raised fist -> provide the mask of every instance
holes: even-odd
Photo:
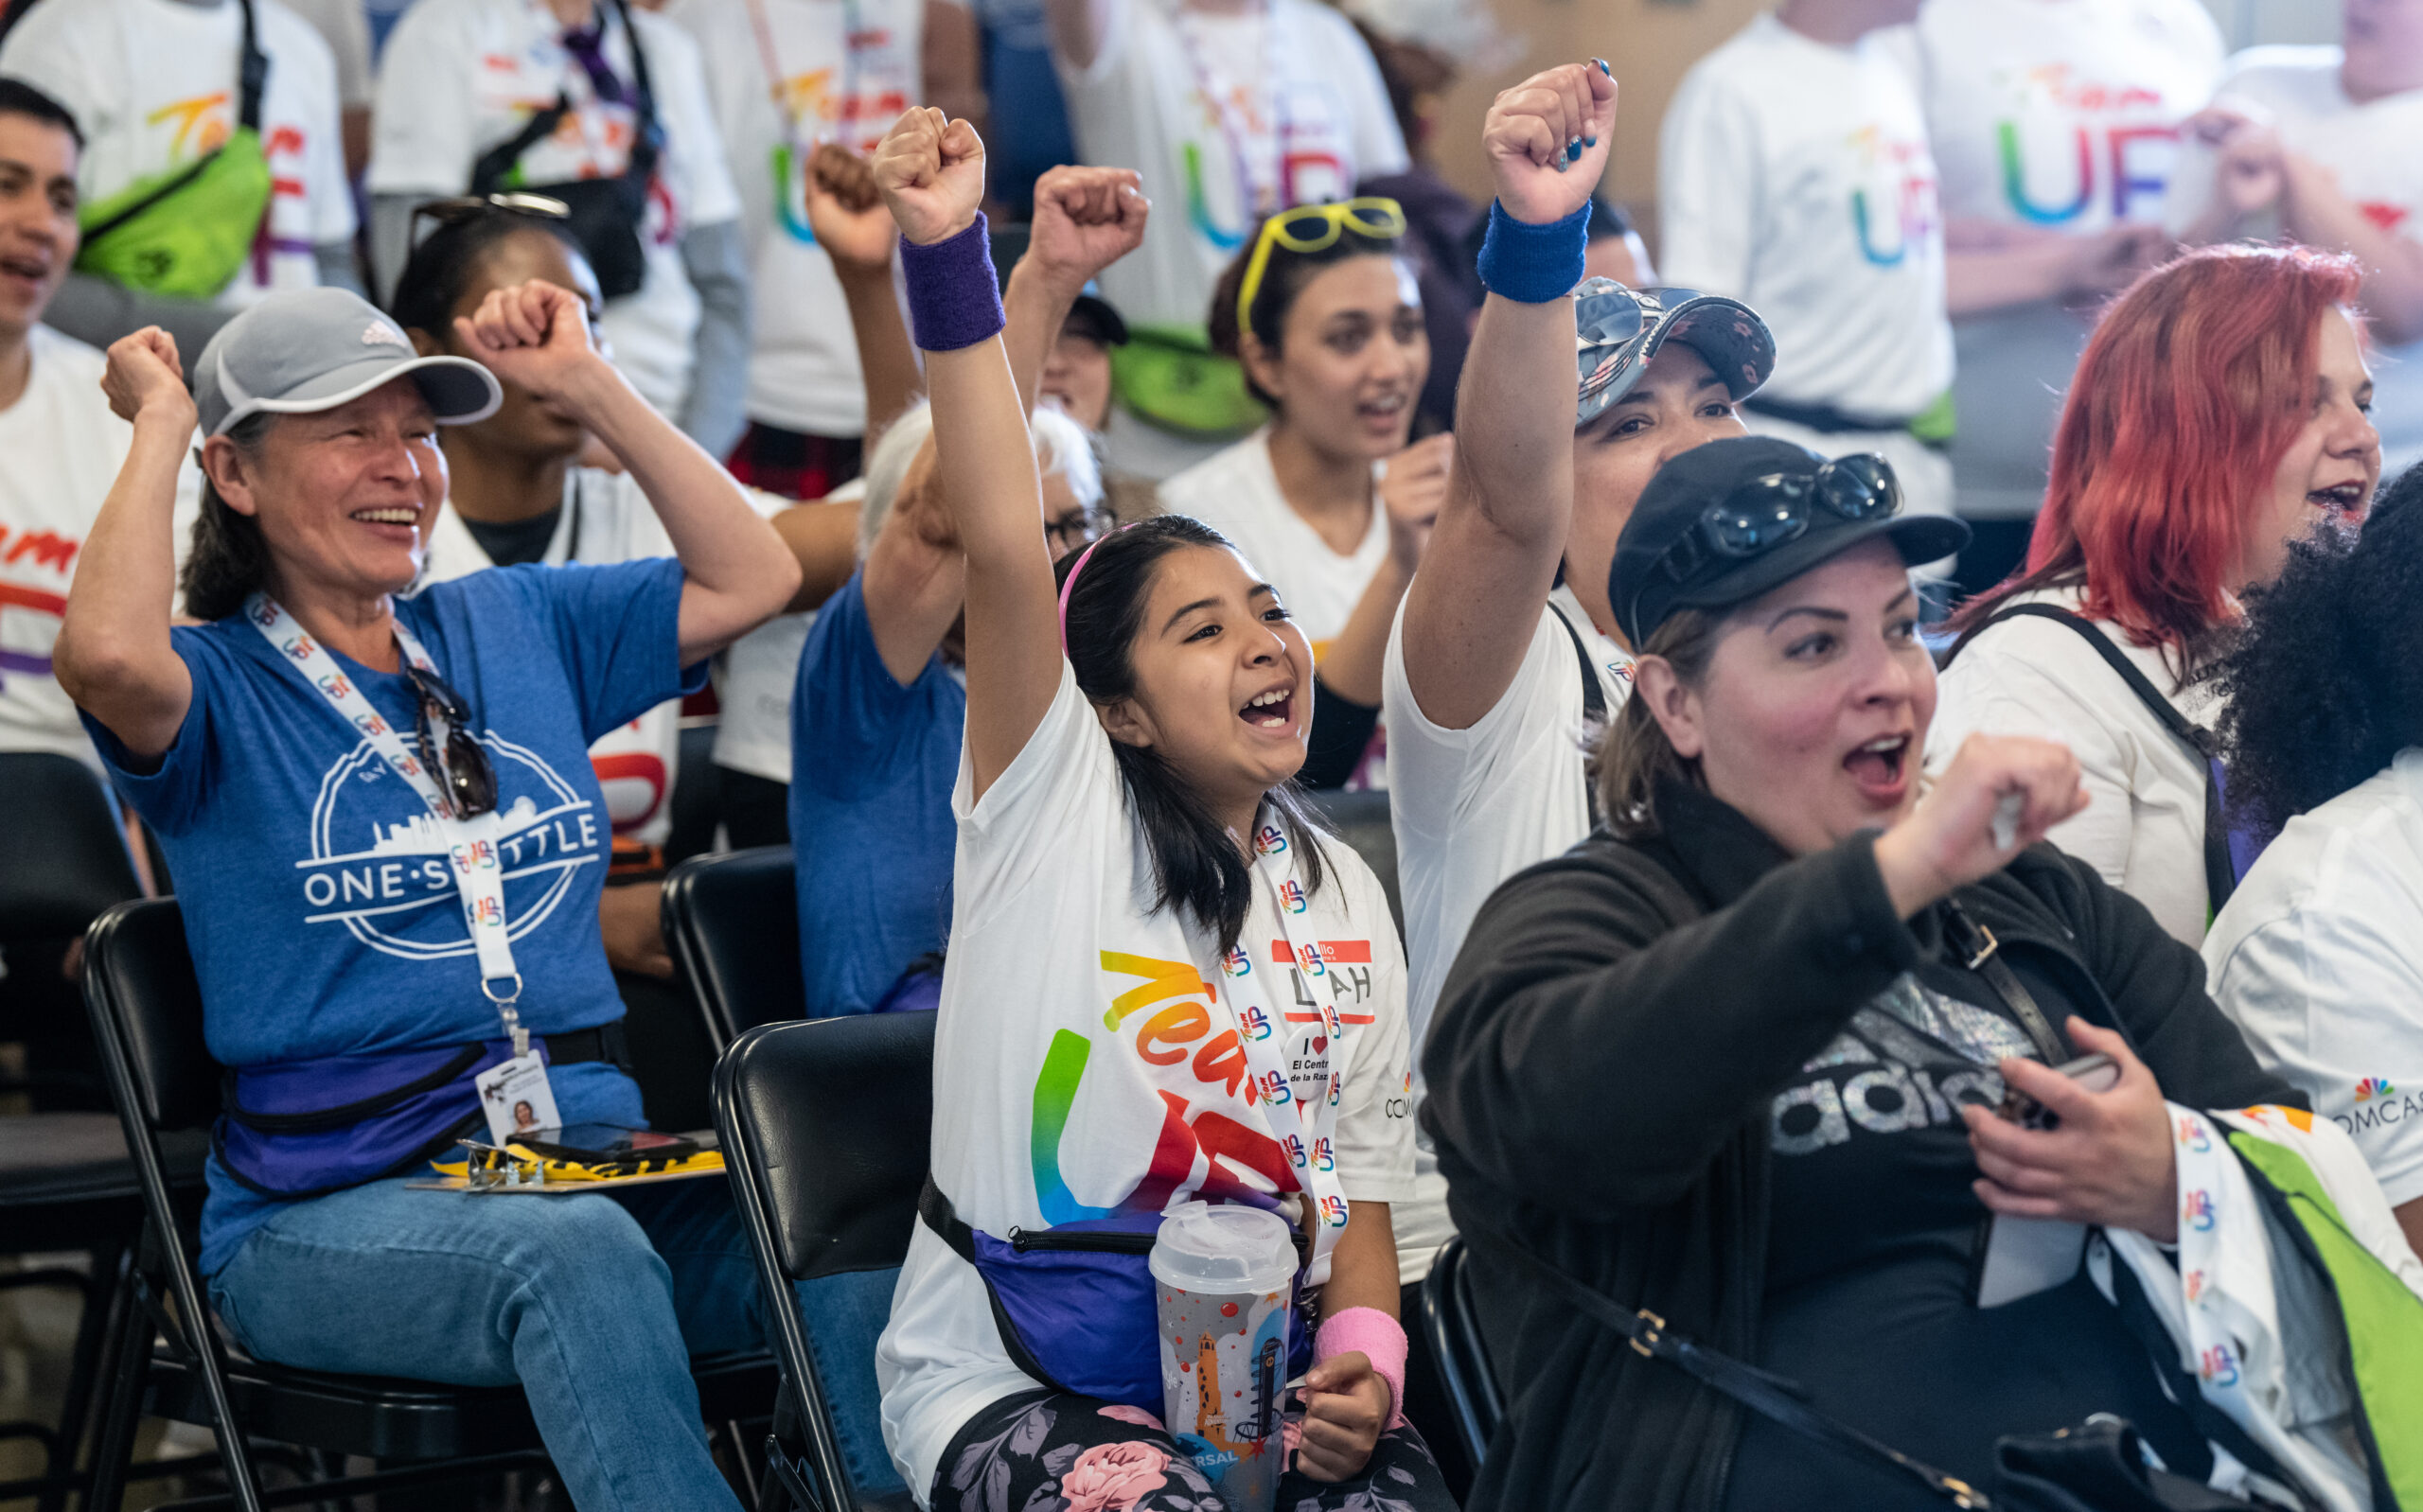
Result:
[[[456,317],[455,331],[464,345],[503,381],[516,384],[542,399],[557,397],[582,366],[601,360],[591,337],[589,312],[579,295],[544,280],[533,280],[489,292],[470,317]]]
[[[813,149],[805,172],[805,206],[810,232],[837,264],[864,269],[890,267],[898,230],[875,185],[870,161],[839,143],[825,142]]]
[[[1040,269],[1073,294],[1108,266],[1137,248],[1142,240],[1149,208],[1137,171],[1119,167],[1062,166],[1048,170],[1036,183],[1028,255],[1036,259]]]
[[[194,410],[173,338],[156,325],[134,331],[110,345],[101,384],[111,408],[116,415],[132,424],[146,408],[166,415],[182,414],[190,425]]]
[[[934,245],[972,225],[984,193],[984,148],[975,129],[964,119],[946,120],[940,110],[914,106],[903,114],[877,147],[874,161],[875,181],[903,236],[918,245]]]
[[[1574,213],[1589,201],[1601,176],[1611,145],[1618,89],[1607,64],[1595,61],[1550,68],[1498,95],[1484,121],[1484,150],[1494,183],[1497,201],[1513,220],[1531,224],[1550,224]]]

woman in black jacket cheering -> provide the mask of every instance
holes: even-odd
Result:
[[[1608,733],[1598,774],[1603,826],[1572,853],[1512,878],[1480,912],[1444,990],[1425,1054],[1427,1108],[1509,1410],[1471,1502],[1475,1509],[1925,1508],[1951,1504],[1915,1478],[1748,1411],[1577,1311],[1541,1261],[1671,1332],[1805,1385],[1813,1407],[1953,1476],[1986,1485],[2000,1435],[2052,1431],[2106,1412],[2130,1419],[2176,1472],[2203,1478],[2212,1455],[2084,1262],[2055,1263],[2033,1293],[1987,1309],[1971,1300],[1972,1253],[1988,1214],[2060,1219],[2174,1238],[2179,1207],[2165,1098],[2205,1108],[2302,1099],[2265,1073],[2203,993],[2200,960],[2087,868],[2035,841],[2085,803],[2071,753],[2047,741],[1975,736],[1923,794],[1918,774],[1936,692],[1906,568],[1956,550],[1964,526],[1900,514],[1899,485],[1880,457],[1825,458],[1771,438],[1716,441],[1666,463],[1622,533],[1610,574],[1610,602],[1639,659],[1636,691]],[[2059,1116],[2046,1130],[1995,1116],[2008,1087]],[[2100,1092],[2051,1067],[2093,1053],[2118,1068]]]

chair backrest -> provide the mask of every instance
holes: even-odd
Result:
[[[1442,1245],[1422,1285],[1422,1323],[1470,1464],[1478,1468],[1503,1414],[1502,1399],[1474,1307],[1464,1244],[1459,1237]]]
[[[899,1265],[906,1255],[929,1156],[935,1019],[933,1012],[894,1012],[760,1026],[745,1031],[716,1066],[715,1093],[717,1124],[743,1205],[760,1208],[774,1266],[789,1280]]]
[[[1392,828],[1388,797],[1385,790],[1324,790],[1308,795],[1315,808],[1373,871],[1383,888],[1401,934],[1403,925],[1396,843]]]
[[[778,1409],[768,1464],[797,1504],[855,1512],[859,1506],[793,1281],[898,1265],[906,1257],[929,1165],[935,1012],[894,1012],[764,1025],[744,1031],[718,1063],[714,1085],[716,1120],[738,1210],[772,1320],[778,1365],[800,1409],[794,1419]]]
[[[205,1046],[202,997],[177,901],[170,898],[123,903],[104,913],[87,932],[83,972],[86,1001],[122,1113],[131,1112],[152,1130],[163,1132],[207,1126],[220,1111],[220,1068]],[[122,1060],[123,1086],[118,1067],[107,1064],[114,1056]]]
[[[114,803],[99,778],[80,761],[51,752],[0,752],[0,791],[9,795],[12,816],[0,832],[0,940],[63,939],[81,934],[94,919],[115,905],[142,895]]]
[[[799,1018],[805,1011],[805,983],[801,965],[793,850],[784,845],[698,856],[683,861],[667,875],[663,891],[663,932],[720,1051],[757,1025]]]

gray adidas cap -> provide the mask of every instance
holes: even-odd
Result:
[[[256,413],[316,413],[345,404],[397,378],[412,376],[440,424],[464,424],[486,418],[501,405],[503,392],[493,375],[476,361],[453,356],[419,356],[398,325],[362,297],[343,289],[322,288],[274,293],[244,309],[210,338],[194,368],[194,389],[203,435],[219,435]]]

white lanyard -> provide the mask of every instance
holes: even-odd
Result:
[[[1286,859],[1291,845],[1275,824],[1264,823],[1255,835],[1257,869],[1270,884],[1278,900],[1277,921],[1294,966],[1316,998],[1320,1036],[1326,1040],[1327,1069],[1309,1093],[1290,1076],[1289,1048],[1300,1041],[1266,986],[1284,980],[1285,965],[1255,962],[1250,941],[1244,941],[1223,958],[1224,994],[1232,1011],[1252,1081],[1250,1100],[1261,1106],[1319,1221],[1314,1230],[1316,1258],[1330,1252],[1348,1221],[1348,1206],[1336,1170],[1334,1139],[1341,1094],[1338,1071],[1343,1058],[1342,1022],[1335,1002],[1335,984],[1317,941],[1299,945],[1287,922],[1307,908],[1306,892]]]
[[[502,859],[498,844],[499,817],[492,811],[468,819],[456,818],[426,765],[408,749],[401,736],[338,667],[332,656],[275,602],[256,591],[246,600],[245,615],[269,642],[298,666],[349,727],[359,731],[425,805],[428,824],[445,839],[478,961],[484,993],[494,1004],[511,1038],[516,1058],[529,1054],[529,1032],[520,1022],[517,1006],[522,984],[510,946],[504,902]],[[425,650],[398,620],[393,634],[412,666],[436,677],[438,671]]]
[[[1238,210],[1249,229],[1255,220],[1292,206],[1288,157],[1291,124],[1286,112],[1286,82],[1282,70],[1275,0],[1265,0],[1262,9],[1265,48],[1268,55],[1272,155],[1270,185],[1266,197],[1257,182],[1247,148],[1247,132],[1241,132],[1217,80],[1204,60],[1202,45],[1183,10],[1175,17],[1175,26],[1200,97],[1212,114],[1229,151],[1240,195]]]

